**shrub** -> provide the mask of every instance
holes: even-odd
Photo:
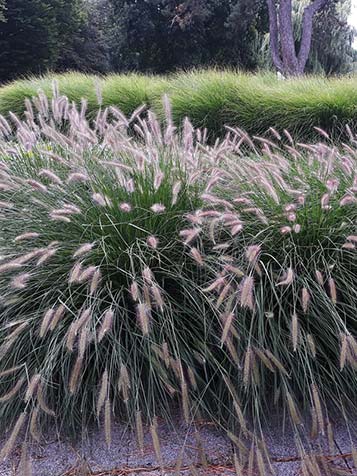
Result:
[[[230,103],[238,98],[236,88],[246,79],[248,80],[249,76],[245,76],[232,72],[220,71],[212,71],[201,71],[185,73],[179,73],[172,77],[169,86],[169,95],[172,106],[172,113],[175,124],[180,125],[187,116],[196,128],[207,128],[211,134],[217,136],[225,135],[224,128],[226,124],[231,124],[230,119],[227,115],[227,109]],[[156,109],[164,117],[160,101],[155,102]]]

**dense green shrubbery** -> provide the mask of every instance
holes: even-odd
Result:
[[[352,77],[348,78],[328,79],[313,77],[280,81],[272,74],[250,75],[228,71],[209,70],[178,74],[170,77],[144,76],[134,74],[124,75],[113,75],[101,78],[82,74],[72,73],[20,80],[0,88],[0,113],[6,115],[11,111],[21,116],[24,111],[24,100],[37,95],[40,89],[49,97],[53,96],[51,85],[54,78],[58,81],[60,93],[79,104],[83,97],[88,103],[88,118],[94,118],[98,109],[98,102],[104,106],[115,106],[128,116],[138,107],[143,104],[156,110],[157,114],[162,115],[161,98],[165,92],[169,95],[172,105],[173,117],[176,125],[180,125],[185,117],[189,117],[195,127],[207,127],[212,136],[223,135],[226,125],[240,127],[252,135],[266,135],[271,126],[281,133],[287,128],[297,139],[304,140],[315,138],[313,127],[321,127],[339,139],[341,134],[345,138],[344,127],[347,123],[353,128],[357,121],[357,106],[356,79]]]
[[[98,115],[92,128],[85,120],[85,110],[78,112],[61,96],[48,106],[43,95],[32,109],[27,105],[27,122],[16,122],[16,140],[5,119],[1,119],[0,205],[0,427],[19,419],[1,455],[7,454],[20,426],[28,425],[29,435],[38,440],[38,426],[51,417],[62,427],[75,428],[103,415],[108,443],[112,415],[136,425],[140,440],[142,418],[149,422],[155,439],[156,416],[170,417],[171,410],[180,403],[187,424],[203,415],[228,430],[244,464],[250,453],[243,448],[251,438],[258,463],[264,449],[261,426],[273,409],[287,412],[302,452],[311,423],[313,434],[330,432],[329,410],[354,415],[357,386],[357,291],[356,242],[357,201],[356,154],[352,141],[341,150],[324,144],[292,146],[280,141],[278,131],[272,130],[276,143],[261,139],[253,141],[243,131],[232,129],[223,141],[209,147],[203,134],[186,121],[179,136],[175,131],[169,114],[170,106],[165,100],[166,126],[163,131],[151,112],[146,120],[132,116],[137,135],[134,140],[128,132],[132,125],[114,108],[110,120],[105,109]],[[64,119],[68,122],[64,133],[60,126]],[[312,411],[310,422],[303,410]]]

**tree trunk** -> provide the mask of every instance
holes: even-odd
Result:
[[[285,73],[289,75],[294,75],[298,68],[298,60],[296,55],[294,35],[293,29],[292,14],[292,0],[280,0],[279,13],[279,30],[280,36],[281,54],[283,62],[284,68]]]
[[[292,13],[292,0],[279,0],[279,9],[276,4],[276,0],[267,0],[269,14],[270,34],[270,44],[273,62],[278,71],[287,76],[292,76],[303,75],[309,55],[311,46],[313,27],[313,19],[316,13],[328,4],[330,0],[314,0],[308,5],[304,9],[302,24],[302,34],[300,48],[298,54],[296,51],[293,28]]]
[[[270,46],[273,62],[278,71],[282,73],[284,72],[284,67],[283,62],[280,55],[279,38],[279,27],[278,22],[276,5],[274,0],[267,0],[269,14],[270,36]]]

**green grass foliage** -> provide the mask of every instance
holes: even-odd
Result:
[[[299,79],[280,80],[273,74],[261,74],[253,75],[230,71],[206,70],[175,74],[169,77],[147,76],[134,74],[99,77],[76,73],[70,73],[18,80],[0,88],[0,114],[7,115],[10,111],[21,116],[24,111],[24,100],[36,96],[41,89],[50,98],[52,94],[52,82],[56,79],[61,94],[78,104],[84,99],[88,102],[88,118],[94,118],[98,109],[98,102],[104,107],[115,106],[128,116],[144,103],[147,107],[154,108],[159,116],[163,116],[161,100],[163,94],[168,94],[171,100],[174,121],[179,127],[185,117],[189,117],[195,127],[206,127],[213,136],[222,136],[226,125],[240,127],[252,135],[265,135],[272,126],[281,133],[285,129],[302,140],[315,138],[313,127],[321,127],[339,139],[341,135],[345,138],[344,127],[347,123],[353,128],[357,120],[357,95],[356,80],[354,76],[328,79],[320,77],[307,77]]]
[[[273,128],[274,142],[260,138],[253,140],[241,129],[231,129],[224,140],[212,144],[186,120],[179,135],[174,128],[167,99],[161,107],[166,111],[164,129],[151,111],[143,119],[138,111],[129,121],[115,108],[101,110],[92,125],[86,119],[86,108],[79,110],[60,95],[50,104],[43,95],[31,106],[27,103],[26,120],[10,126],[5,118],[0,119],[0,289],[0,424],[3,431],[9,424],[12,432],[0,456],[8,455],[21,428],[35,441],[50,420],[63,429],[77,429],[96,420],[104,424],[106,439],[110,446],[112,420],[124,420],[137,429],[140,446],[143,421],[150,424],[156,447],[157,416],[169,420],[179,406],[186,425],[203,418],[227,430],[241,464],[252,468],[252,458],[269,473],[269,458],[264,445],[264,424],[275,411],[294,433],[301,456],[309,449],[310,436],[328,435],[332,442],[332,415],[342,414],[352,434],[356,412],[357,374],[357,260],[357,170],[355,137],[350,130],[350,143],[335,147],[325,132],[320,130],[321,140],[313,145],[295,144],[288,134],[285,142]]]

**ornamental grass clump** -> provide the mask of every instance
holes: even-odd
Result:
[[[215,150],[206,147],[203,135],[199,141],[187,121],[182,138],[178,137],[169,119],[163,132],[152,113],[144,120],[134,114],[129,121],[118,110],[112,109],[110,122],[106,110],[99,112],[93,127],[86,123],[84,105],[80,112],[63,97],[57,97],[50,105],[42,95],[33,106],[28,102],[27,121],[22,123],[13,115],[16,132],[1,118],[3,135],[7,136],[1,144],[0,186],[0,422],[2,427],[15,422],[16,435],[25,425],[34,440],[39,440],[44,421],[51,418],[63,429],[76,429],[94,419],[103,422],[110,445],[111,419],[115,416],[141,429],[141,419],[151,424],[157,415],[168,418],[173,404],[182,406],[187,423],[194,415],[195,401],[206,384],[198,370],[208,354],[206,339],[213,319],[198,288],[192,286],[190,278],[198,273],[181,241],[180,233],[188,215],[201,205],[203,185],[214,172]],[[11,444],[4,448],[2,457],[10,452]]]
[[[325,131],[316,129],[322,140],[316,144],[296,144],[287,130],[284,139],[272,128],[273,141],[248,135],[239,129],[229,128],[225,139],[209,146],[206,131],[194,130],[187,119],[178,134],[171,119],[170,105],[165,98],[166,128],[162,127],[151,112],[135,111],[128,120],[117,108],[100,109],[93,123],[87,123],[85,101],[79,110],[54,89],[52,102],[42,93],[34,103],[27,102],[26,120],[0,118],[1,141],[0,186],[0,425],[11,429],[0,457],[7,456],[22,431],[37,442],[50,420],[61,429],[77,430],[95,420],[103,425],[108,446],[115,419],[127,421],[136,431],[139,448],[143,451],[145,427],[149,428],[158,462],[163,465],[160,443],[160,416],[168,420],[179,406],[185,424],[208,418],[225,430],[235,449],[234,466],[265,474],[273,471],[264,437],[264,425],[275,410],[294,433],[305,474],[317,474],[324,460],[311,455],[310,439],[325,435],[333,448],[332,416],[337,412],[347,420],[356,414],[357,370],[357,274],[356,259],[357,231],[356,138],[347,126],[350,143],[335,147]]]
[[[330,414],[337,411],[346,418],[356,412],[357,376],[357,255],[357,165],[355,148],[346,144],[339,149],[326,142],[314,145],[292,144],[285,146],[257,138],[254,144],[242,131],[230,130],[231,137],[226,139],[227,149],[240,151],[241,157],[228,152],[219,164],[223,174],[210,190],[202,195],[204,205],[196,214],[197,220],[189,233],[197,238],[195,245],[201,257],[206,280],[201,286],[211,302],[221,322],[220,345],[227,350],[228,357],[220,363],[222,371],[217,378],[217,405],[222,421],[231,426],[231,431],[246,435],[247,426],[242,416],[251,415],[254,429],[260,433],[261,425],[274,410],[285,409],[297,433],[306,435],[312,424],[312,435],[327,434]],[[320,130],[320,134],[328,141],[327,134]]]

